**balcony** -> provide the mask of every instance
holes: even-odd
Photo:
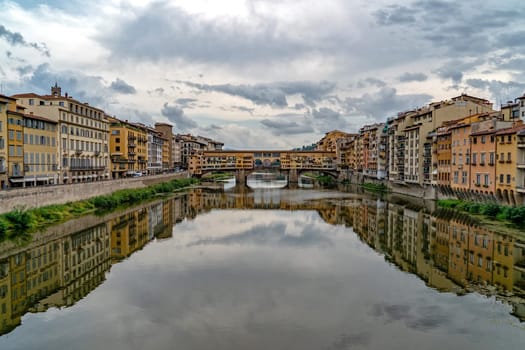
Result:
[[[517,146],[520,148],[524,148],[525,146],[525,140],[520,140],[517,142]]]
[[[84,151],[80,149],[76,149],[75,152],[76,155],[81,155],[83,152]]]
[[[133,143],[129,143],[128,146],[130,148],[135,148],[136,146],[137,145]]]
[[[100,151],[94,151],[94,156],[99,156],[100,155]]]
[[[128,159],[119,157],[116,157],[111,159],[111,161],[114,163],[128,163]]]
[[[524,193],[525,195],[525,186],[516,186],[516,191],[519,193]]]
[[[130,135],[128,136],[128,140],[132,141],[130,140],[135,140],[138,138],[136,136]]]
[[[70,170],[73,171],[101,171],[105,169],[105,167],[104,166],[100,166],[82,165],[73,165],[75,166],[70,166]]]
[[[517,164],[517,168],[521,169],[525,169],[525,162],[518,162]]]

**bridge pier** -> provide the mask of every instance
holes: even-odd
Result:
[[[238,184],[242,184],[244,185],[246,181],[246,177],[245,170],[243,169],[239,169],[235,171],[235,175],[236,183]]]
[[[290,169],[288,172],[288,182],[291,183],[298,183],[298,173],[297,169]]]

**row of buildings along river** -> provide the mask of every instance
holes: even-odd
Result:
[[[177,197],[102,217],[86,217],[53,227],[35,235],[29,244],[21,246],[6,241],[0,244],[0,334],[5,334],[20,325],[22,316],[28,312],[42,312],[51,307],[69,307],[87,295],[104,281],[112,265],[125,259],[155,239],[166,239],[176,234],[178,222],[194,218],[200,213],[215,209],[314,210],[329,224],[351,227],[361,240],[403,270],[417,275],[430,286],[440,290],[461,293],[470,288],[486,293],[494,293],[513,298],[506,300],[513,305],[513,313],[525,321],[525,261],[525,241],[508,234],[502,234],[474,222],[469,217],[442,211],[430,214],[424,209],[405,204],[394,204],[373,198],[356,197],[334,200],[321,199],[305,201],[295,201],[284,192],[261,192],[254,194],[245,189],[240,193],[213,192],[199,189]]]
[[[384,122],[364,126],[355,134],[337,130],[328,133],[315,145],[318,150],[332,150],[336,152],[337,162],[343,177],[355,178],[359,181],[380,180],[386,181],[392,189],[407,188],[408,192],[417,188],[437,189],[442,193],[458,197],[495,200],[514,205],[525,205],[525,127],[522,122],[525,117],[525,95],[503,105],[496,111],[488,100],[463,94],[447,100],[434,102],[426,106],[402,112]]]
[[[153,127],[108,115],[103,109],[78,101],[66,93],[63,95],[60,87],[56,84],[51,89],[51,95],[42,95],[27,93],[10,96],[0,95],[0,190],[12,187],[24,187],[51,184],[62,184],[104,180],[161,173],[187,167],[188,159],[194,149],[218,150],[222,148],[222,143],[205,137],[188,134],[175,134],[171,124],[165,123],[156,123]]]

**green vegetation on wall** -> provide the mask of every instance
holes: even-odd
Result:
[[[447,200],[442,200],[438,201],[438,206],[444,208],[448,208],[476,215],[481,215],[490,219],[510,223],[521,228],[525,227],[525,206],[513,207],[499,205],[495,203],[481,203],[465,201],[453,199],[449,199]]]
[[[0,215],[0,241],[7,238],[11,239],[26,238],[28,233],[54,223],[62,222],[85,214],[90,212],[99,211],[103,212],[129,205],[135,204],[141,201],[153,198],[159,195],[171,193],[189,186],[198,183],[198,179],[188,178],[183,179],[175,179],[170,181],[157,184],[144,188],[119,190],[109,195],[99,196],[86,200],[57,205],[51,205],[37,208],[27,209],[19,207],[10,212]]]

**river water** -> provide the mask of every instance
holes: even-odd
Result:
[[[328,190],[253,190],[238,187],[227,192],[198,189],[168,200],[150,203],[103,216],[90,216],[56,226],[34,235],[33,240],[23,246],[4,241],[0,250],[0,349],[389,349],[524,349],[525,343],[525,284],[525,239],[499,233],[464,216],[429,209],[428,205],[392,198],[387,201],[370,195]]]

